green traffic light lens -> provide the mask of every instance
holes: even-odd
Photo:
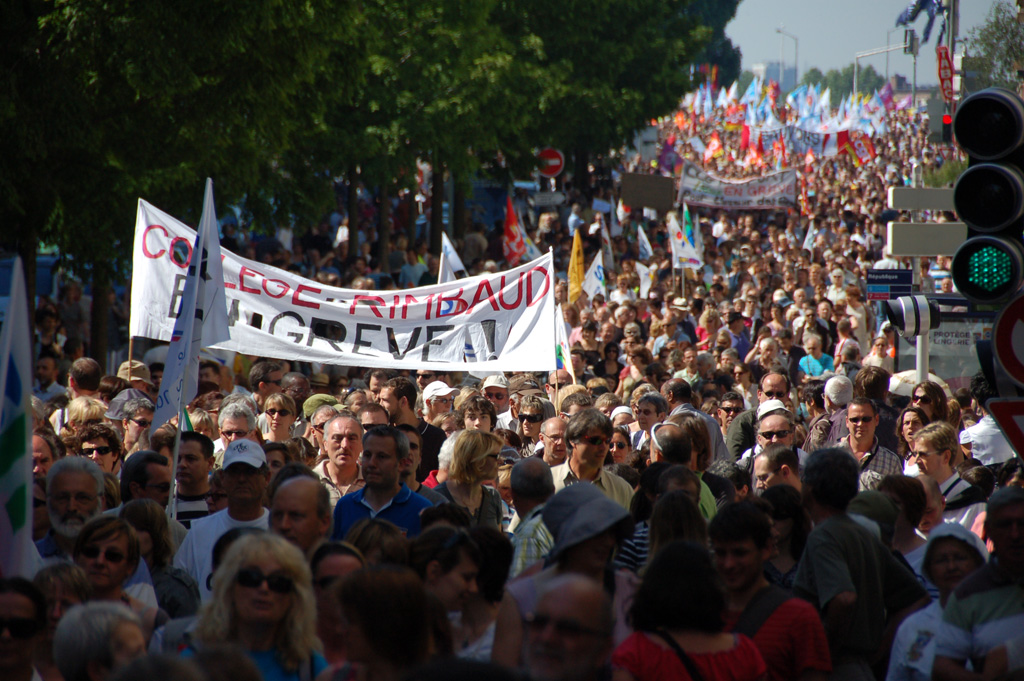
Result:
[[[968,279],[970,283],[988,292],[994,292],[1008,285],[1013,274],[1013,267],[1011,255],[1004,250],[991,246],[984,246],[969,256],[968,265]]]

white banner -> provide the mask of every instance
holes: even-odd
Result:
[[[599,294],[607,298],[607,291],[605,279],[605,274],[602,253],[598,252],[595,257],[584,278],[583,285],[583,290],[591,300]]]
[[[465,371],[466,337],[472,338],[475,371],[536,371],[554,369],[554,271],[550,252],[533,262],[508,271],[469,278],[446,284],[404,290],[370,291],[333,288],[280,269],[242,258],[224,249],[223,266],[231,339],[214,347],[253,355],[349,366]],[[196,231],[140,199],[133,253],[133,281],[130,329],[131,335],[169,341],[179,312]]]
[[[732,209],[763,209],[796,208],[797,183],[796,170],[791,169],[769,174],[764,177],[741,181],[721,179],[711,175],[692,163],[685,161],[679,187],[678,202],[693,205]]]

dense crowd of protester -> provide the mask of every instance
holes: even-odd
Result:
[[[11,680],[260,679],[267,681],[517,678],[518,669],[539,680],[636,679],[991,679],[1024,666],[1024,467],[984,407],[995,391],[979,373],[960,391],[930,380],[895,392],[894,333],[865,300],[865,269],[905,265],[883,253],[886,187],[907,183],[911,163],[938,164],[917,116],[892,113],[873,165],[858,167],[845,155],[798,164],[809,190],[801,212],[723,211],[698,216],[705,266],[680,278],[672,268],[664,221],[636,209],[622,216],[606,295],[570,301],[564,280],[554,291],[564,310],[573,368],[486,376],[433,370],[386,371],[238,355],[203,359],[187,427],[152,423],[163,367],[159,348],[109,367],[89,356],[82,292],[69,282],[58,303],[41,305],[37,314],[33,449],[34,532],[42,567],[34,579],[0,578],[0,670]],[[421,242],[403,240],[386,264],[373,259],[376,212],[371,195],[361,190],[359,206],[339,209],[304,235],[260,240],[226,224],[223,246],[333,284],[363,288],[403,287],[436,281],[437,263]],[[588,257],[601,249],[600,215],[584,207],[597,197],[615,204],[621,172],[652,169],[628,159],[596,163],[590,187],[567,187],[569,206],[534,215],[526,195],[517,196],[529,233],[566,268],[573,236],[581,230]],[[457,246],[471,273],[500,267],[500,239],[475,223]],[[707,169],[732,178],[768,171],[740,164],[736,135],[721,131],[725,153]],[[637,228],[643,226],[652,243],[655,280],[646,296],[639,296]],[[704,121],[685,131],[662,125],[660,142],[701,163],[679,140],[708,134],[720,121]],[[391,212],[398,228],[415,217],[398,202]],[[943,280],[941,258],[924,281]]]

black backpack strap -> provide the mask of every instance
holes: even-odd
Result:
[[[663,640],[676,654],[686,669],[692,681],[704,681],[704,678],[693,661],[682,648],[668,632],[661,630],[654,630],[653,633]]]
[[[750,638],[754,637],[769,617],[784,603],[793,597],[791,593],[775,585],[769,585],[754,595],[732,629],[734,633],[743,634]]]

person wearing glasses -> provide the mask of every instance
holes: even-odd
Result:
[[[941,386],[932,381],[925,381],[916,385],[912,393],[911,404],[924,410],[932,422],[940,420],[949,422],[950,412],[947,397]]]
[[[265,442],[285,442],[292,437],[298,437],[304,435],[306,428],[305,424],[297,421],[297,410],[295,400],[285,392],[270,394],[264,401],[264,411],[259,417],[257,423],[261,430]]]
[[[84,570],[93,590],[92,600],[125,603],[141,620],[146,642],[151,637],[154,630],[168,621],[169,617],[165,611],[148,605],[128,594],[124,587],[139,566],[140,550],[138,535],[130,524],[115,516],[101,515],[87,523],[82,529],[76,540],[73,557],[75,563]]]
[[[218,431],[220,436],[215,445],[215,455],[218,465],[223,467],[223,454],[231,443],[245,439],[257,442],[257,418],[255,412],[243,402],[232,402],[227,404],[223,404],[218,415]],[[251,399],[246,401],[251,403]]]
[[[736,392],[731,391],[722,395],[718,409],[718,413],[719,429],[722,435],[723,441],[727,434],[729,427],[735,418],[745,410],[745,401],[742,395]]]
[[[281,366],[275,362],[269,361],[261,361],[254,364],[249,371],[249,384],[253,398],[261,410],[265,408],[265,401],[270,395],[281,392],[284,373]]]
[[[565,462],[551,468],[556,492],[568,486],[582,482],[591,482],[609,498],[628,509],[633,495],[633,490],[629,484],[620,477],[605,470],[604,464],[613,430],[610,419],[595,408],[585,408],[576,413],[569,421],[565,433],[565,439],[570,450]],[[664,398],[655,393],[652,395],[664,402]]]
[[[739,460],[746,450],[757,445],[756,423],[758,419],[758,406],[743,412],[734,418],[728,429],[726,437],[726,447],[732,460]],[[768,373],[761,379],[757,393],[759,405],[771,400],[782,401],[784,408],[789,401],[791,385],[788,377],[780,373]]]
[[[144,397],[138,397],[125,402],[123,409],[122,429],[124,433],[123,450],[128,457],[139,449],[149,449],[149,432],[153,422],[154,406],[150,400]]]
[[[78,433],[79,443],[78,454],[94,461],[104,473],[119,475],[123,461],[122,441],[113,427],[106,424],[98,423],[85,426]]]
[[[167,457],[152,451],[140,451],[125,462],[120,481],[120,493],[122,505],[136,499],[150,499],[159,504],[161,508],[166,508],[169,502],[171,483],[170,463]],[[174,518],[169,519],[172,549],[176,550],[182,544],[187,533],[187,528]],[[107,509],[108,512],[117,512],[117,509]]]
[[[425,421],[433,423],[435,418],[452,411],[454,398],[459,392],[457,388],[452,388],[442,381],[433,381],[423,389],[424,412],[423,417]],[[419,382],[419,376],[425,372],[417,372],[417,382]]]
[[[212,596],[201,614],[190,645],[182,655],[191,658],[199,648],[228,643],[240,646],[257,666],[263,678],[290,681],[315,678],[328,664],[317,650],[316,611],[310,569],[301,551],[283,538],[263,532],[242,536],[229,548],[212,580]]]
[[[535,446],[540,437],[542,425],[545,419],[544,405],[540,398],[534,395],[525,395],[519,398],[517,410],[517,418],[523,443],[521,456],[528,457],[534,454]]]
[[[265,491],[270,477],[265,454],[259,445],[249,440],[241,439],[231,443],[224,454],[221,483],[227,496],[227,508],[205,517],[194,520],[187,536],[175,555],[174,564],[189,573],[199,586],[202,599],[205,603],[212,594],[210,576],[213,572],[212,559],[210,548],[225,532],[234,528],[252,528],[266,530],[269,525],[269,511],[262,506]]]
[[[985,494],[981,489],[962,479],[953,466],[954,457],[959,448],[959,441],[955,431],[950,425],[942,421],[934,421],[915,433],[912,445],[913,451],[907,462],[917,465],[919,475],[931,478],[938,486],[945,501],[945,509],[942,514],[944,522],[956,522],[970,530],[977,516],[984,511]]]
[[[21,577],[0,578],[0,668],[6,681],[30,681],[42,678],[33,664],[33,655],[39,643],[45,642],[47,606],[42,593],[35,585]]]
[[[889,449],[879,444],[878,439],[875,434],[879,421],[879,414],[873,402],[865,397],[854,397],[847,406],[846,421],[849,435],[840,442],[838,446],[847,448],[859,463],[861,472],[860,477],[862,489],[876,489],[884,476],[903,474],[903,463],[899,456]]]
[[[788,447],[794,447],[795,421],[793,414],[780,400],[770,400],[759,405],[757,412],[758,418],[756,426],[756,444],[751,448],[745,451],[740,460],[740,465],[751,469],[755,458],[765,449],[774,444],[784,445]],[[796,448],[801,466],[809,454],[802,449]]]
[[[753,475],[756,488],[760,494],[772,487],[779,485],[787,485],[801,491],[799,456],[793,446],[782,444],[771,444],[755,457],[753,467]]]

